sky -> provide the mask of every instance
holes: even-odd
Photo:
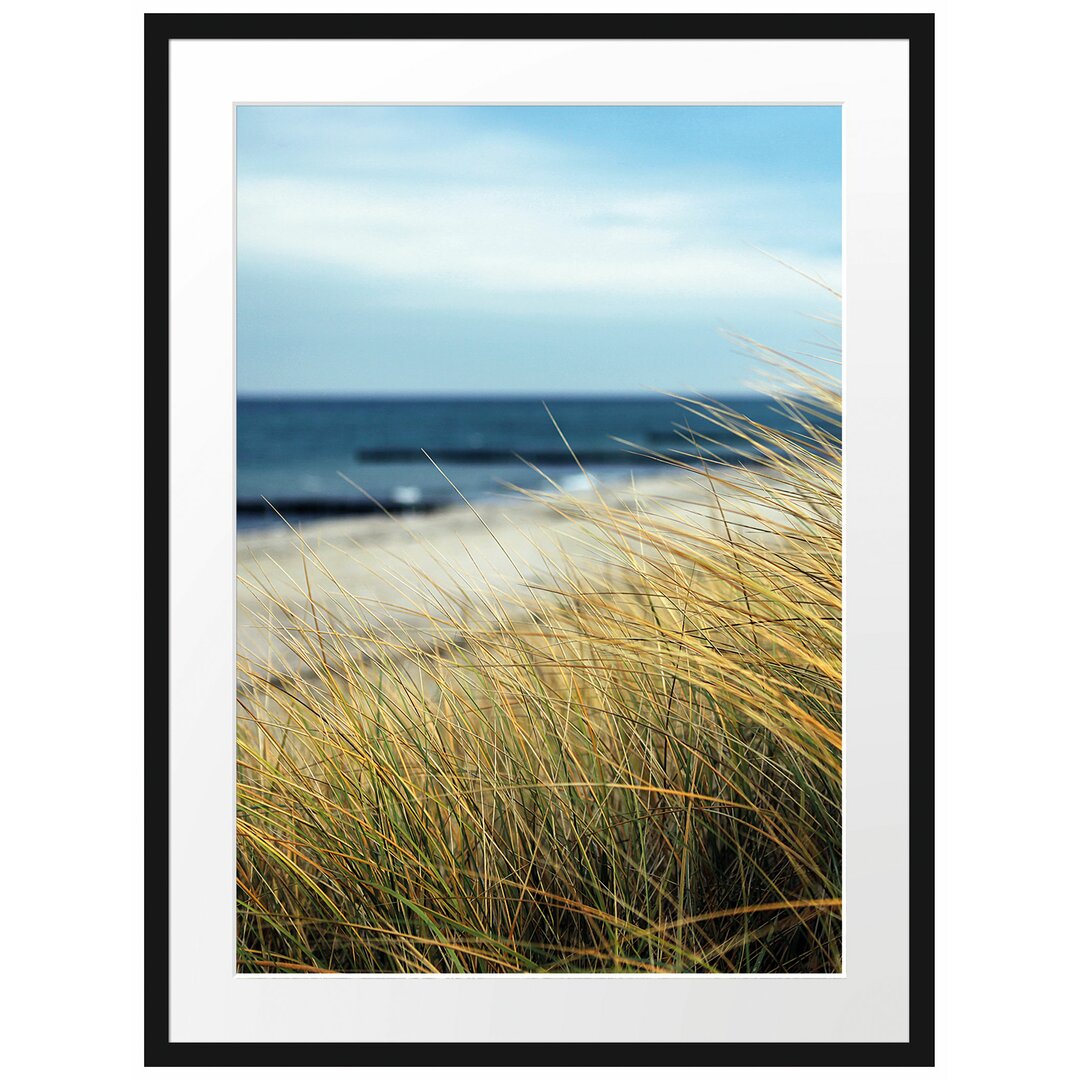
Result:
[[[840,107],[628,106],[242,106],[237,109],[237,378],[239,394],[574,394],[693,390],[729,394],[748,389],[761,369],[724,335],[733,331],[803,357],[815,356],[835,334],[812,317],[838,315],[838,301],[782,263],[841,287]]]

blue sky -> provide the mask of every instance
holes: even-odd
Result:
[[[366,107],[247,106],[238,108],[237,339],[239,393],[623,393],[657,389],[730,393],[746,388],[756,369],[720,332],[731,329],[796,354],[818,352],[824,330],[807,316],[838,313],[830,295],[757,249],[840,287],[840,109],[836,107]]]

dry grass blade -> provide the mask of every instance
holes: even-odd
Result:
[[[336,586],[315,549],[305,546],[299,604],[276,593],[270,574],[248,582],[251,617],[264,616],[278,646],[239,663],[238,820],[238,968],[250,972],[837,972],[841,962],[841,467],[838,390],[822,377],[788,364],[791,391],[778,397],[795,435],[748,422],[707,398],[683,402],[696,427],[676,463],[684,479],[676,494],[537,495],[566,527],[527,580],[489,579],[482,591],[403,564],[386,571],[397,600],[377,602]],[[715,452],[733,432],[755,448],[758,467],[730,468]]]

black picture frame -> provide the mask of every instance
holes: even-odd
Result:
[[[261,14],[149,14],[145,16],[145,213],[146,529],[159,551],[169,525],[168,487],[151,480],[169,473],[169,44],[176,39],[560,39],[905,39],[909,44],[910,188],[910,340],[920,342],[920,366],[932,369],[934,313],[934,16],[929,14],[845,15],[621,15],[607,18],[582,15],[426,15],[422,21],[403,15]],[[934,884],[934,766],[932,740],[910,759],[909,1038],[908,1042],[760,1042],[642,1043],[472,1042],[194,1043],[169,1040],[169,951],[160,942],[169,921],[169,827],[169,716],[163,713],[160,670],[161,640],[147,641],[145,664],[157,668],[145,698],[145,971],[144,1062],[146,1066],[559,1065],[872,1066],[932,1066],[934,1062],[934,930],[932,897]],[[932,594],[927,572],[933,508],[933,401],[924,396],[911,408],[911,474],[920,477],[922,507],[918,535],[909,527],[911,562],[920,556],[920,586]],[[932,694],[914,695],[915,682],[929,688],[935,675],[932,626],[910,639],[911,699],[930,703]],[[147,588],[147,623],[162,624],[160,589]],[[147,583],[162,570],[160,557],[147,565]],[[919,726],[933,725],[933,715],[921,712]]]

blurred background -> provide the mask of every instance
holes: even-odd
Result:
[[[276,521],[268,503],[293,520],[389,508],[423,510],[459,500],[496,498],[507,483],[533,487],[546,482],[522,457],[563,486],[588,483],[578,464],[596,478],[617,480],[662,467],[614,440],[662,453],[683,445],[671,429],[694,421],[664,392],[710,395],[757,419],[778,422],[761,390],[761,366],[723,332],[737,332],[833,372],[834,329],[807,316],[838,315],[839,305],[814,279],[840,285],[841,197],[840,109],[836,107],[243,106],[237,109],[237,509],[240,528]],[[721,453],[735,462],[748,450],[735,439]]]

